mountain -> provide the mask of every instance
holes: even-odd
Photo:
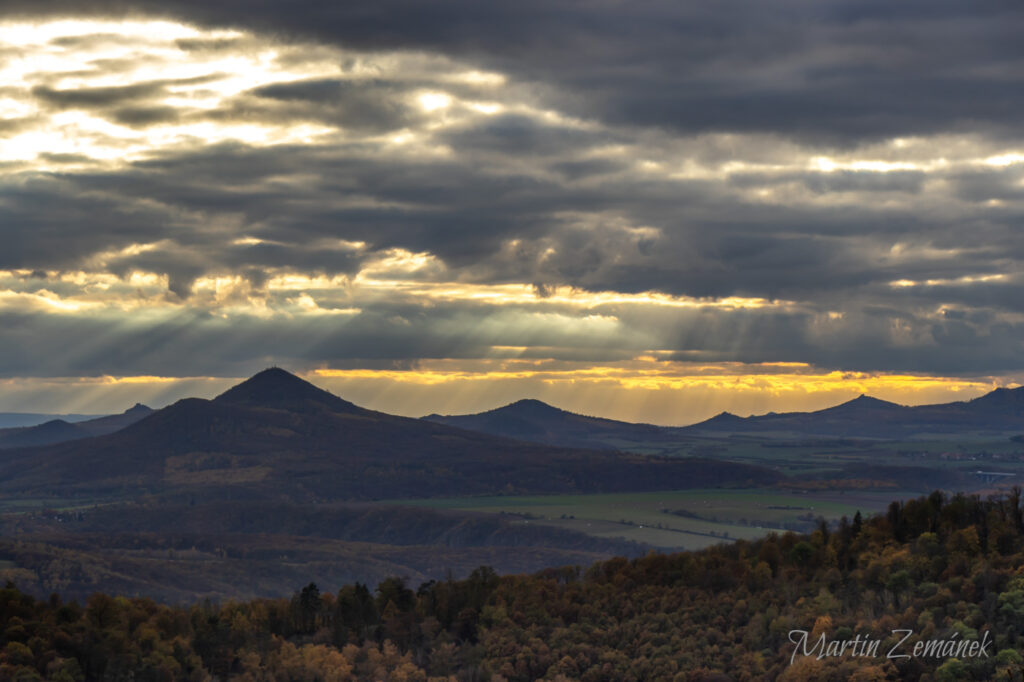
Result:
[[[781,478],[778,473],[763,467],[712,460],[652,457],[537,445],[425,421],[394,416],[358,407],[277,368],[266,370],[212,400],[189,398],[157,411],[115,433],[30,449],[0,451],[0,493],[62,498],[123,499],[148,495],[183,500],[258,499],[300,502],[513,493],[596,492],[656,490],[733,485],[767,485]]]
[[[814,412],[773,413],[745,418],[731,417],[726,420],[716,417],[683,429],[688,434],[756,433],[762,435],[783,434],[787,435],[880,438],[896,439],[959,434],[980,434],[1001,435],[1024,432],[1024,388],[1000,388],[971,401],[917,406],[904,406],[863,395],[842,404]]]
[[[1020,418],[1024,418],[1024,387],[1014,389],[998,388],[983,396],[974,399],[963,404],[965,410],[976,414],[999,415]]]
[[[518,516],[415,508],[377,501],[437,496],[638,491],[690,488],[768,486],[782,478],[774,469],[704,459],[662,458],[532,444],[360,408],[276,367],[260,373],[211,400],[190,398],[150,413],[116,432],[44,446],[0,450],[0,501],[15,512],[0,517],[0,571],[44,595],[56,591],[81,597],[101,588],[177,601],[272,594],[312,580],[325,587],[401,574],[419,581],[464,575],[482,564],[515,573],[556,565],[587,563],[604,556],[644,554],[650,547],[613,537],[596,537],[579,529],[555,527]]]
[[[702,423],[702,425],[718,428],[730,428],[742,424],[745,419],[729,412],[724,411]]]
[[[282,409],[297,413],[330,412],[367,415],[378,414],[358,407],[282,369],[275,367],[263,371],[214,398],[213,403],[253,408]]]
[[[49,421],[60,420],[71,423],[93,419],[102,415],[65,414],[29,413],[13,412],[0,412],[0,430],[23,427],[29,427],[39,425]]]
[[[0,449],[40,446],[53,444],[112,433],[117,431],[139,420],[153,412],[150,408],[139,403],[120,414],[100,417],[72,423],[62,419],[55,419],[35,426],[5,429],[0,429]]]
[[[821,416],[853,415],[858,417],[872,415],[891,414],[905,410],[903,406],[895,403],[875,398],[863,394],[856,398],[841,404],[815,412],[814,414]]]
[[[449,416],[433,414],[422,419],[496,435],[552,445],[638,451],[681,448],[685,446],[700,449],[701,442],[720,434],[763,432],[791,435],[886,437],[895,437],[921,429],[921,424],[908,425],[901,422],[914,409],[864,395],[852,400],[817,412],[797,413],[773,413],[747,418],[723,412],[703,422],[687,427],[670,427],[624,422],[574,414],[536,400],[523,400],[492,410],[476,414]],[[941,415],[932,420],[941,422],[949,415]]]
[[[45,445],[88,437],[86,433],[75,425],[60,419],[55,419],[36,426],[0,430],[0,448],[27,447],[38,445]]]
[[[688,427],[667,427],[618,421],[575,414],[536,400],[523,400],[486,412],[464,415],[427,415],[423,420],[495,435],[551,445],[634,451],[675,451],[688,447],[689,451],[701,452],[701,442],[733,434],[795,437],[823,437],[897,439],[958,434],[1003,435],[1024,432],[1024,388],[1000,388],[971,401],[910,407],[864,395],[835,406],[812,412],[771,413],[743,418],[727,412]]]
[[[477,414],[453,416],[427,415],[424,420],[515,439],[558,446],[603,449],[629,449],[630,445],[664,440],[668,432],[664,428],[647,424],[637,424],[581,415],[559,409],[538,400],[526,399],[492,410]]]

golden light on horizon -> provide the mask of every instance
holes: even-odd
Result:
[[[496,359],[486,360],[429,360],[410,370],[322,368],[298,373],[309,381],[363,407],[415,417],[432,412],[455,414],[479,412],[526,398],[537,398],[573,412],[621,420],[679,426],[694,423],[726,411],[745,416],[769,412],[808,411],[826,408],[864,394],[905,405],[930,404],[972,399],[1000,386],[1019,387],[1024,377],[959,378],[919,375],[826,371],[801,363],[683,363],[642,359],[597,365],[546,360]],[[0,378],[0,388],[6,402],[0,402],[0,411],[46,411],[114,413],[140,402],[157,408],[184,397],[211,398],[246,378],[99,375],[94,377]],[[64,401],[55,411],[52,403],[31,402],[58,390]]]
[[[580,363],[537,360],[496,359],[487,361],[425,360],[411,370],[367,369],[318,369],[306,374],[308,379],[343,395],[357,393],[375,409],[398,405],[400,413],[416,417],[431,411],[454,414],[484,411],[524,398],[537,398],[576,412],[620,420],[675,425],[694,423],[726,410],[744,416],[772,411],[810,411],[835,405],[863,394],[907,405],[930,404],[974,398],[1009,382],[993,377],[971,379],[906,374],[824,371],[802,363],[714,363],[710,365],[641,359],[590,366]]]
[[[179,324],[200,340],[245,353],[245,363],[226,353],[203,370],[233,372],[257,359],[379,367],[311,374],[408,413],[450,391],[450,404],[473,412],[469,398],[492,401],[532,389],[600,411],[601,401],[649,406],[658,399],[690,416],[721,408],[740,412],[813,405],[863,392],[908,403],[981,392],[1008,377],[965,379],[940,374],[1014,368],[1015,328],[1024,315],[1004,298],[1019,279],[1012,256],[985,253],[1010,241],[993,215],[1014,203],[1009,194],[955,192],[960,175],[1000,176],[1003,188],[1018,185],[1023,154],[1001,139],[968,132],[891,136],[839,148],[773,133],[657,130],[618,123],[516,74],[492,71],[468,53],[458,59],[411,48],[353,49],[289,35],[137,19],[0,20],[0,165],[0,208],[10,209],[18,249],[0,272],[0,313],[29,320],[39,329],[93,329],[94,357],[124,353],[124,339],[143,347]],[[978,227],[985,245],[909,228],[859,230],[910,214],[923,224],[939,213]],[[731,364],[715,358],[804,358],[832,366],[932,368],[940,377],[899,373],[841,373],[798,362]],[[991,356],[974,364],[957,360],[959,339],[985,339]],[[176,387],[180,381],[143,378],[110,385]],[[131,371],[160,374],[160,361],[148,357]]]
[[[996,387],[991,381],[970,380],[922,375],[837,371],[823,372],[806,363],[715,363],[708,365],[657,360],[650,356],[642,355],[631,361],[575,368],[545,369],[536,367],[551,361],[543,360],[502,359],[498,367],[486,368],[495,364],[494,360],[423,360],[415,370],[358,369],[315,369],[309,376],[329,378],[380,378],[402,383],[423,384],[529,378],[547,382],[612,381],[626,388],[639,388],[680,390],[700,386],[722,389],[756,388],[780,395],[791,392],[810,393],[837,390],[862,394],[884,391],[911,394],[938,388],[952,392],[986,390]]]

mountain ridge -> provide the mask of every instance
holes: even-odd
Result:
[[[47,422],[59,419],[71,423],[75,423],[107,416],[103,414],[87,414],[69,413],[65,414],[47,413],[13,412],[0,412],[0,430],[37,426]]]
[[[72,423],[62,419],[56,419],[34,426],[0,429],[0,449],[5,449],[51,445],[69,441],[104,435],[115,432],[151,414],[154,410],[138,402],[134,406],[119,414],[102,416]]]
[[[597,417],[585,417],[533,399],[524,399],[480,413],[461,415],[427,415],[422,419],[483,432],[557,445],[582,445],[609,448],[609,440],[624,441],[620,446],[628,446],[629,441],[649,442],[726,433],[775,432],[813,436],[904,438],[925,434],[971,431],[999,433],[1024,432],[1024,387],[1018,388],[999,388],[971,400],[918,406],[907,406],[863,394],[833,406],[810,412],[769,413],[743,417],[727,412],[722,412],[706,420],[686,426],[673,427],[620,421]],[[590,429],[587,433],[580,432],[583,427]]]
[[[370,411],[360,407],[314,385],[278,367],[271,367],[256,374],[215,397],[211,402],[243,406],[276,407],[296,411],[301,409],[326,408],[335,411],[357,413],[369,413]]]
[[[473,415],[426,415],[423,420],[500,436],[557,446],[605,449],[618,449],[608,444],[608,438],[626,441],[638,441],[662,438],[664,427],[647,424],[638,424],[579,414],[567,411],[535,399],[523,399],[513,403]]]
[[[724,425],[708,420],[683,428],[687,433],[738,432],[787,432],[810,436],[860,437],[890,439],[926,437],[931,435],[973,433],[999,435],[1024,432],[1024,387],[1018,388],[999,388],[971,400],[913,406],[906,406],[864,395],[828,408],[811,412],[794,412],[781,414],[753,415]]]
[[[229,493],[235,499],[287,499],[298,502],[511,493],[619,492],[774,482],[781,475],[762,466],[710,460],[627,456],[616,452],[547,446],[359,408],[288,373],[271,368],[210,400],[189,397],[152,413],[115,433],[43,447],[0,451],[0,492],[12,495],[117,496],[150,495],[213,500]]]

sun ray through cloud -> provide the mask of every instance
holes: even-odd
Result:
[[[670,397],[703,391],[714,406],[767,405],[820,405],[840,393],[866,388],[910,400],[1015,381],[1022,369],[1019,219],[1024,158],[1009,132],[1018,123],[992,115],[969,126],[950,108],[894,109],[890,122],[850,105],[846,117],[833,116],[838,91],[810,86],[841,62],[838,52],[808,50],[796,61],[741,54],[728,71],[710,62],[688,73],[651,72],[664,86],[649,91],[642,80],[623,78],[615,63],[547,60],[518,50],[533,41],[451,49],[418,38],[379,40],[294,17],[285,30],[269,30],[258,8],[245,20],[226,21],[216,8],[193,21],[186,2],[154,15],[144,2],[131,16],[16,12],[2,22],[0,45],[0,220],[8,246],[0,256],[0,314],[13,331],[0,339],[2,376],[238,376],[273,361],[307,372],[326,365],[375,386],[468,386],[479,380],[587,386],[595,406],[605,390]],[[636,362],[654,347],[660,368],[688,362],[746,368],[716,381],[615,365]],[[780,109],[740,119],[735,95],[756,82]],[[539,370],[474,370],[504,354],[519,362],[571,363],[549,377]],[[146,349],[169,347],[153,338],[173,333],[188,352],[177,367]],[[585,71],[646,103],[642,112],[607,88],[579,78]],[[828,28],[852,60],[864,35]],[[45,339],[71,333],[89,338],[72,354]],[[394,389],[376,407],[418,411]],[[867,67],[830,76],[855,86],[872,78]],[[818,380],[780,370],[794,361],[816,369]],[[1002,83],[1008,74],[994,61],[980,83]],[[807,102],[820,104],[821,121],[803,118]],[[121,348],[137,349],[117,362],[101,359]],[[642,46],[621,43],[623,53],[645,54]],[[422,369],[436,362],[455,363],[443,371]]]

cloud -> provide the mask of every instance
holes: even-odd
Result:
[[[1022,168],[1012,104],[1019,53],[1008,34],[1020,12],[1001,3],[982,3],[969,14],[951,4],[930,5],[929,17],[882,5],[780,3],[713,8],[666,3],[602,4],[583,10],[573,3],[390,5],[382,9],[307,2],[297,9],[270,2],[199,4],[124,4],[157,17],[184,16],[195,25],[143,22],[130,31],[113,20],[64,27],[41,23],[0,59],[9,86],[0,91],[0,160],[9,169],[0,183],[0,269],[19,274],[0,279],[0,315],[5,316],[0,373],[242,375],[275,360],[303,366],[415,365],[425,359],[481,359],[512,346],[537,359],[613,362],[656,350],[677,361],[804,362],[821,368],[973,376],[1021,371]],[[91,340],[63,353],[58,340]]]
[[[735,0],[710,6],[658,1],[590,4],[542,1],[481,4],[460,0],[424,4],[403,0],[342,7],[317,0],[285,4],[272,0],[208,3],[191,0],[140,1],[105,4],[100,11],[109,14],[130,9],[172,16],[212,26],[242,26],[289,38],[299,37],[360,50],[407,50],[438,54],[477,63],[556,93],[562,109],[614,125],[661,127],[685,134],[719,131],[780,134],[799,139],[851,146],[867,140],[909,135],[982,130],[1011,137],[1020,129],[1012,99],[1019,86],[1021,8],[1012,2],[992,0],[965,5],[949,2],[868,3],[834,0],[809,5],[798,0],[752,5]],[[45,8],[14,2],[10,12],[87,12],[96,8],[67,0]]]
[[[34,96],[57,108],[96,108],[101,109],[112,108],[125,103],[150,98],[164,91],[164,83],[143,83],[135,85],[59,90],[44,86],[35,86],[31,91]]]

